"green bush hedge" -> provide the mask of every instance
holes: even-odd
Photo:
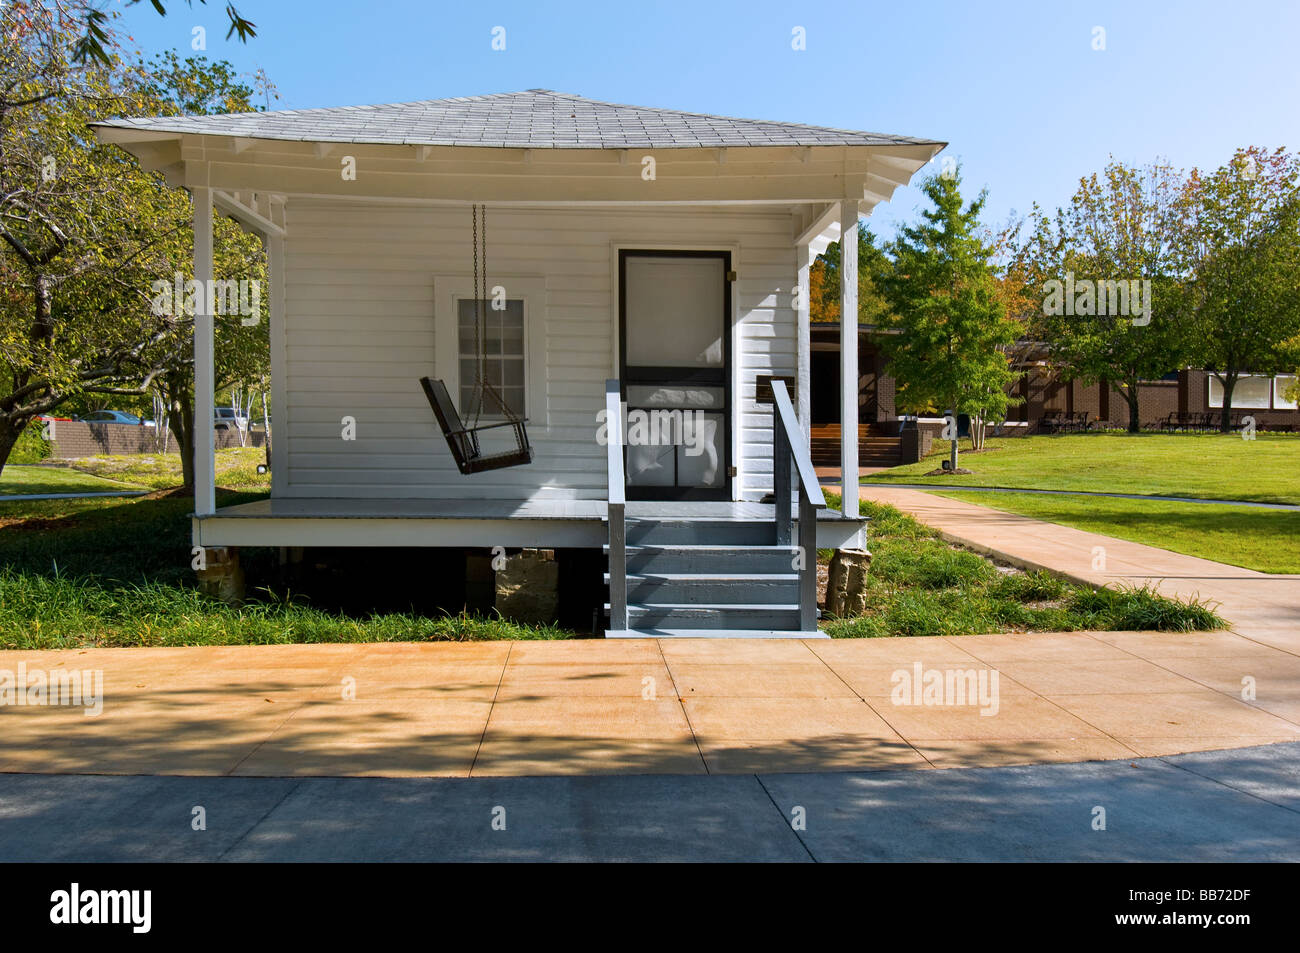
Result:
[[[6,462],[16,464],[31,464],[38,463],[49,457],[52,451],[51,443],[43,437],[43,425],[34,421],[21,434]]]

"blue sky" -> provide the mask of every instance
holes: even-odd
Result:
[[[967,190],[990,189],[986,219],[993,225],[1036,201],[1050,208],[1066,202],[1080,176],[1102,169],[1110,155],[1137,164],[1162,156],[1180,167],[1216,167],[1239,145],[1300,147],[1300,2],[1211,2],[849,2],[803,3],[733,2],[439,3],[428,0],[234,0],[238,10],[257,24],[259,36],[245,44],[225,40],[224,0],[193,5],[168,0],[169,17],[159,18],[147,2],[126,9],[117,24],[148,53],[174,48],[188,55],[194,25],[207,27],[207,56],[228,59],[241,71],[264,68],[280,91],[271,108],[300,108],[440,98],[543,87],[623,103],[904,134],[943,140],[962,163]],[[887,235],[896,220],[912,218],[923,197],[909,187],[872,215],[872,227]],[[506,50],[491,50],[493,27],[505,26]],[[805,29],[807,50],[791,49],[792,29]],[[1096,27],[1104,28],[1105,50],[1093,50]]]

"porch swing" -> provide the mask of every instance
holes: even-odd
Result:
[[[487,290],[486,221],[485,206],[482,211],[483,223],[481,245],[479,226],[480,206],[474,205],[473,210],[473,291],[475,298],[474,332],[475,336],[476,376],[472,400],[473,416],[471,425],[466,426],[452,401],[446,386],[441,379],[421,378],[420,382],[460,472],[465,475],[532,463],[532,451],[525,426],[526,420],[514,412],[487,376]],[[515,447],[499,453],[483,454],[477,434],[490,430],[512,427]],[[479,424],[485,399],[489,398],[503,419],[500,423]],[[483,262],[480,284],[480,250]]]

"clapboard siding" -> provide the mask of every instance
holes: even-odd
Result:
[[[435,372],[435,278],[470,273],[471,243],[468,212],[465,208],[354,203],[292,198],[286,206],[284,351],[286,472],[276,480],[276,493],[287,496],[601,499],[605,491],[605,454],[595,441],[604,380],[613,374],[616,313],[611,262],[612,246],[738,247],[738,280],[732,287],[739,328],[733,358],[742,370],[733,418],[741,457],[741,495],[751,498],[771,490],[771,412],[753,403],[755,374],[794,374],[796,347],[793,302],[795,263],[789,211],[777,208],[490,209],[488,225],[489,283],[525,276],[544,279],[546,367],[532,368],[546,407],[532,410],[533,465],[462,477],[456,470],[418,385],[418,377]],[[355,419],[356,440],[342,440],[344,416]]]

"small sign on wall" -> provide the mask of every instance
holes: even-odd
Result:
[[[757,375],[756,380],[756,403],[763,405],[769,405],[774,403],[772,384],[773,380],[780,380],[784,382],[792,403],[797,405],[797,394],[794,376],[778,375]]]

